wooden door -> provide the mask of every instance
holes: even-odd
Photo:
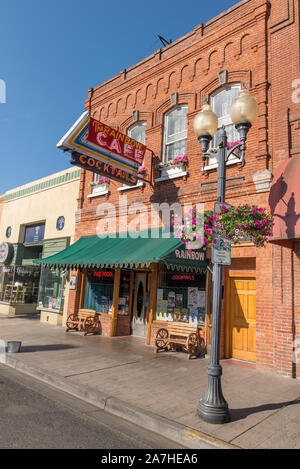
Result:
[[[254,362],[256,361],[256,282],[255,278],[238,277],[229,277],[229,292],[227,304],[227,309],[228,327],[229,333],[227,338],[229,342],[227,348],[230,352],[226,354],[233,358]]]

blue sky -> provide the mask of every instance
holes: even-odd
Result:
[[[9,0],[0,4],[0,78],[6,82],[6,104],[0,103],[0,194],[10,189],[69,167],[68,155],[56,149],[57,142],[84,110],[84,104],[89,88],[94,87],[161,47],[157,34],[173,41],[192,30],[198,24],[203,23],[235,4],[238,0],[216,0],[209,2],[185,0],[174,0],[170,1],[154,0],[147,2],[134,0],[109,2],[100,0],[50,0]]]

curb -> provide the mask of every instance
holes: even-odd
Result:
[[[117,398],[108,395],[100,391],[93,390],[74,383],[63,377],[54,373],[49,373],[39,368],[34,367],[7,355],[6,360],[4,364],[20,372],[33,377],[38,380],[48,384],[62,391],[93,405],[98,408],[132,423],[151,431],[179,444],[188,449],[242,449],[238,447],[203,433],[191,427],[186,426],[135,406],[127,403]]]

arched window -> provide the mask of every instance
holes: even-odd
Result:
[[[130,137],[134,139],[140,143],[144,145],[146,144],[146,127],[147,123],[144,121],[139,121],[128,128],[126,134]],[[138,180],[136,186],[129,186],[125,184],[123,184],[121,188],[118,188],[118,190],[124,190],[133,188],[138,187],[142,184],[142,182]]]
[[[175,107],[164,115],[164,131],[163,154],[162,162],[166,163],[171,160],[178,156],[182,156],[186,155],[187,143],[187,128],[188,124],[187,119],[187,115],[188,105],[180,105]]]
[[[127,135],[142,144],[145,145],[146,141],[146,123],[145,121],[141,121],[134,124],[130,127],[129,127],[127,131]]]
[[[216,147],[218,143],[218,135],[223,124],[225,127],[228,139],[228,142],[234,142],[239,140],[239,134],[232,123],[230,115],[230,108],[232,103],[237,97],[239,93],[240,89],[240,84],[229,84],[223,86],[210,96],[211,107],[218,117],[218,130],[213,140],[212,146]]]

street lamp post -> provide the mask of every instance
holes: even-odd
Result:
[[[198,408],[198,414],[200,418],[209,423],[222,424],[230,420],[228,405],[222,393],[221,382],[222,368],[219,362],[221,311],[222,287],[222,264],[213,263],[213,270],[212,324],[210,362],[207,369],[208,379],[207,388],[204,397],[200,400]],[[218,143],[218,152],[213,155],[217,157],[218,165],[217,202],[225,203],[226,179],[226,163],[231,154],[238,148],[241,150],[241,162],[243,167],[246,147],[245,144],[248,132],[253,122],[257,115],[257,103],[244,87],[240,92],[238,97],[232,104],[230,111],[232,121],[235,125],[240,135],[240,142],[234,146],[229,150],[227,146],[227,137],[224,125],[220,132],[220,139]],[[199,114],[194,118],[194,130],[201,145],[203,166],[202,171],[204,170],[206,155],[211,140],[218,128],[218,117],[212,110],[210,106],[206,103]]]

